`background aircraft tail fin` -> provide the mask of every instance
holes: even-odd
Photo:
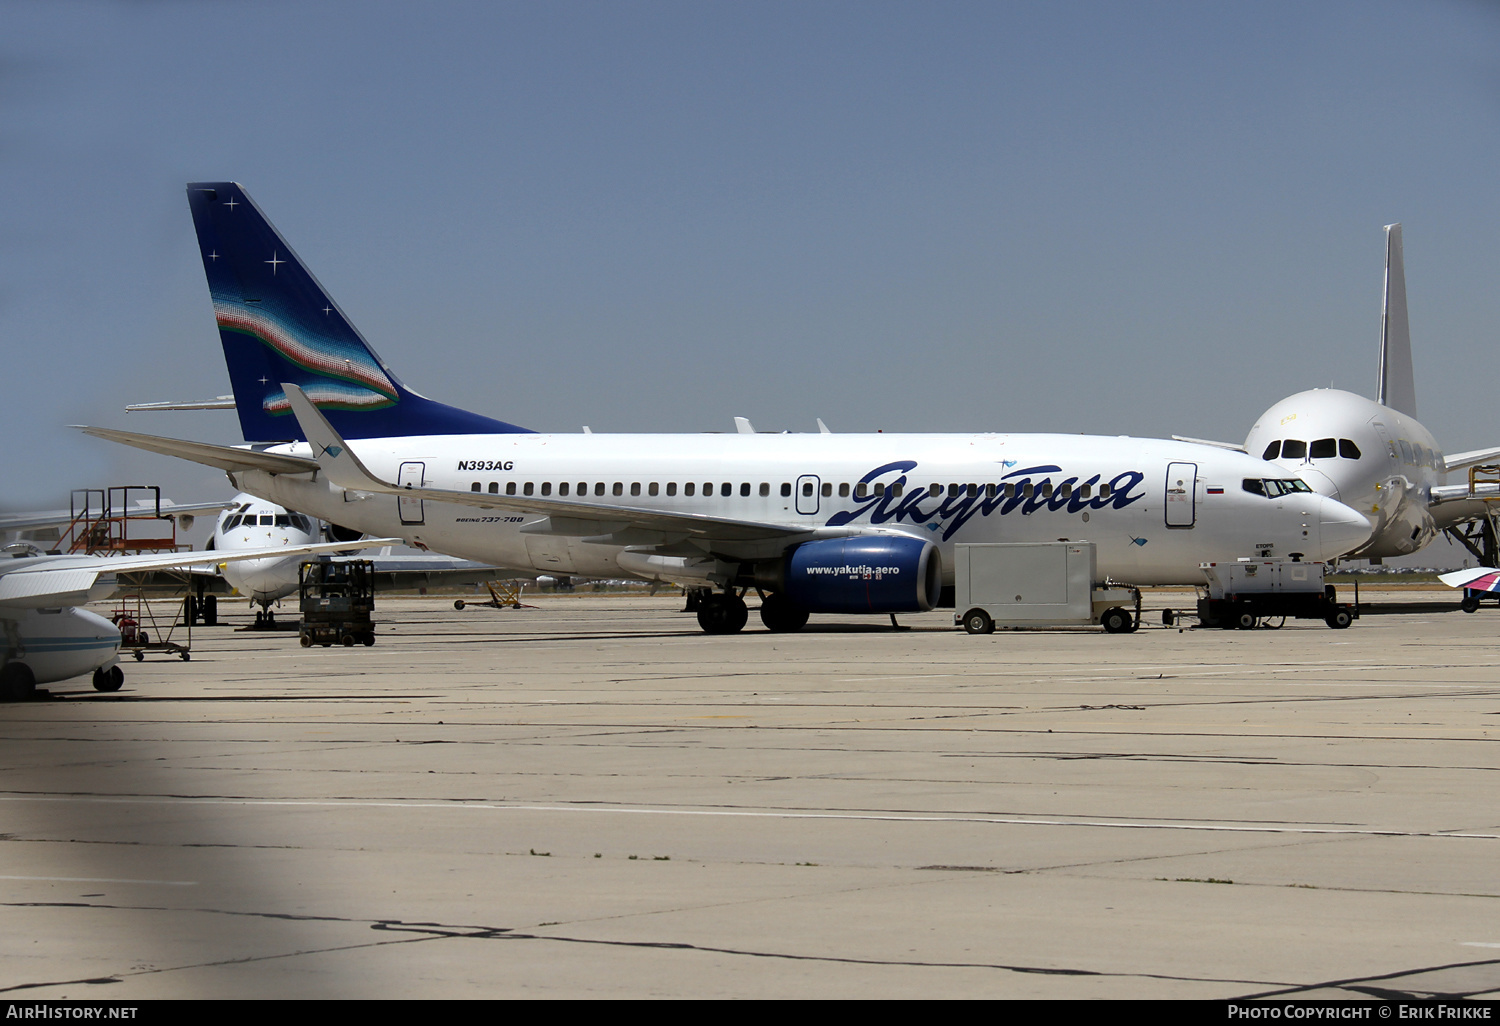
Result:
[[[251,443],[304,439],[280,383],[296,382],[345,438],[359,438],[433,434],[514,433],[525,429],[432,401],[407,389],[372,349],[239,185],[222,182],[188,184],[187,191],[244,438]]]
[[[1387,241],[1387,254],[1377,401],[1408,416],[1416,417],[1415,387],[1407,304],[1401,224],[1386,225]]]

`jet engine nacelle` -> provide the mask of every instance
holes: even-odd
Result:
[[[865,613],[888,613],[926,611],[936,606],[941,594],[941,556],[931,541],[906,536],[860,536],[807,542],[794,549],[786,559],[783,584],[784,596],[811,612]]]

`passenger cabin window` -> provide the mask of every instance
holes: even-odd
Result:
[[[595,496],[603,496],[605,493],[605,482],[597,482],[594,487],[594,492]]]
[[[1325,438],[1313,441],[1309,448],[1309,457],[1313,459],[1319,459],[1334,458],[1337,454],[1337,440],[1333,438]]]
[[[1281,447],[1281,440],[1278,439],[1270,443],[1267,447],[1263,455],[1263,459],[1267,461],[1275,460],[1279,456]]]
[[[810,482],[804,482],[802,488],[802,493],[804,497],[812,497],[814,490],[814,485]]]
[[[723,497],[729,497],[733,491],[733,485],[729,482],[722,482],[720,490],[720,495]]]
[[[850,485],[847,483],[841,483],[839,486],[839,497],[846,498],[850,495]]]
[[[651,496],[657,496],[659,492],[659,485],[655,482],[651,482],[648,487],[648,494]]]
[[[533,495],[534,491],[534,484],[531,482],[526,482],[523,486],[523,494],[527,496]]]
[[[641,484],[638,482],[633,482],[630,487],[630,493],[633,497],[641,495]]]
[[[472,492],[481,492],[481,482],[472,482],[471,489]]]
[[[770,484],[766,482],[762,482],[759,486],[759,497],[769,497],[770,493]]]
[[[677,494],[677,482],[669,482],[666,487],[666,495],[670,497]]]
[[[570,491],[570,482],[560,482],[558,488],[558,494],[561,496],[568,496]]]
[[[691,497],[695,495],[696,485],[692,482],[687,482],[684,486],[684,496]]]
[[[551,494],[552,487],[551,482],[544,482],[541,486],[541,490],[540,495],[547,496]]]
[[[1112,491],[1111,486],[1107,483],[1101,483],[1099,487],[1099,497],[1102,499],[1109,498]]]
[[[1287,439],[1282,443],[1281,459],[1296,460],[1304,459],[1307,454],[1307,443],[1301,440]]]
[[[506,495],[516,495],[516,482],[511,481],[506,483]]]
[[[751,485],[747,482],[743,482],[740,487],[740,493],[741,497],[749,497],[751,493]]]
[[[929,488],[929,493],[931,497],[936,497],[942,494],[942,487],[940,484],[933,482]]]
[[[869,488],[868,484],[864,482],[860,482],[855,487],[854,494],[856,499],[863,499],[867,497],[869,493]]]
[[[877,497],[884,495],[885,489],[885,485],[882,483],[877,483],[874,488],[874,492]],[[892,486],[896,489],[895,494],[899,495],[899,486]]]
[[[792,484],[784,482],[781,486],[780,493],[782,497],[790,497],[792,493]]]
[[[499,494],[499,482],[490,482],[488,486],[488,492],[491,494]]]
[[[826,498],[832,496],[832,483],[824,482],[821,487],[821,496]]]
[[[623,495],[623,482],[614,482],[612,488],[612,494],[617,497]]]

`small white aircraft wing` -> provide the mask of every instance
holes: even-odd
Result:
[[[546,515],[564,523],[572,521],[562,533],[585,535],[613,534],[630,527],[720,541],[747,541],[791,537],[811,533],[808,529],[725,518],[596,503],[402,486],[382,480],[369,471],[296,384],[283,384],[293,412],[313,448],[318,466],[332,483],[351,490],[476,507]]]
[[[231,472],[251,470],[259,470],[274,474],[311,473],[319,468],[315,461],[301,457],[271,453],[249,449],[147,435],[106,428],[85,426],[81,428],[85,434],[154,452],[184,459]]]
[[[202,551],[121,556],[66,555],[29,557],[0,562],[0,606],[15,605],[35,608],[79,604],[88,600],[99,578],[126,572],[209,569],[225,562],[324,553],[397,544],[401,540],[387,538],[229,551]]]
[[[1495,447],[1447,455],[1444,461],[1444,469],[1451,472],[1487,463],[1500,462],[1500,447]]]
[[[1500,570],[1488,567],[1477,567],[1454,571],[1439,575],[1439,581],[1453,588],[1465,588],[1492,592],[1500,591]]]

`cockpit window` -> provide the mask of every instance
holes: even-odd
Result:
[[[1296,492],[1305,492],[1309,493],[1313,490],[1306,482],[1300,479],[1259,479],[1247,478],[1242,481],[1242,490],[1270,498],[1275,498]]]
[[[1305,441],[1292,439],[1283,441],[1281,459],[1295,459],[1299,460],[1305,458],[1307,454],[1307,445]]]
[[[1339,455],[1344,458],[1357,460],[1361,458],[1361,452],[1357,445],[1350,439],[1339,439],[1338,443],[1339,447]]]
[[[242,518],[239,514],[228,517],[222,530],[227,533],[235,528],[240,524]]]
[[[1309,457],[1313,459],[1323,459],[1337,457],[1337,440],[1333,438],[1325,438],[1313,441],[1309,448]]]
[[[1267,461],[1275,460],[1279,455],[1281,444],[1279,439],[1270,443],[1267,447],[1263,455],[1263,459]]]
[[[286,514],[274,515],[274,526],[284,528],[292,527],[292,521],[290,515]]]

